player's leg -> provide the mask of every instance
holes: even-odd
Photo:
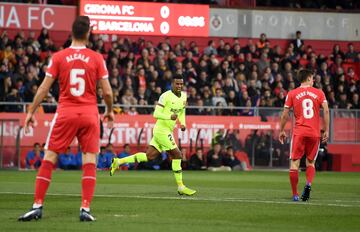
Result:
[[[290,147],[290,165],[289,176],[292,192],[293,200],[298,202],[299,198],[298,189],[297,189],[299,177],[298,171],[299,172],[300,161],[304,153],[304,149],[303,138],[304,137],[300,136],[293,135]]]
[[[293,199],[294,201],[298,201],[299,200],[299,196],[297,188],[298,184],[299,176],[298,172],[300,164],[300,159],[296,159],[298,160],[291,160],[290,162],[290,166],[289,175],[292,192]]]
[[[70,119],[61,115],[55,114],[54,118],[51,124],[45,147],[45,155],[37,175],[35,185],[34,201],[32,209],[28,212],[20,217],[19,216],[19,221],[29,221],[35,219],[40,219],[42,215],[42,211],[43,205],[47,190],[50,184],[53,170],[58,158],[57,154],[63,150],[64,152],[73,139],[76,133],[77,128],[69,125]]]
[[[181,195],[186,195],[190,196],[195,194],[197,192],[196,191],[186,187],[183,183],[182,172],[181,162],[182,160],[182,154],[178,147],[176,145],[176,147],[172,149],[167,151],[167,153],[171,156],[172,160],[172,168],[175,178],[176,182],[178,186],[178,193]]]
[[[52,172],[54,168],[54,165],[57,161],[57,154],[54,152],[47,150],[46,152],[45,150],[45,155],[41,165],[38,171],[37,177],[36,178],[35,185],[34,202],[32,207],[31,210],[18,218],[19,221],[30,221],[34,219],[37,220],[42,218],[42,214],[43,204],[47,190],[50,184],[52,175]]]
[[[95,189],[96,181],[96,153],[85,152],[82,157],[82,161],[83,165],[82,168],[83,172],[82,179],[82,198],[80,210],[80,220],[83,221],[93,221],[97,220],[90,214],[90,204],[91,204]]]
[[[97,220],[90,214],[90,207],[95,190],[96,180],[96,156],[99,151],[100,144],[99,140],[100,136],[100,128],[98,115],[84,115],[86,114],[80,116],[78,121],[79,129],[77,135],[78,140],[81,146],[83,152],[82,161],[82,168],[83,172],[82,179],[82,198],[80,210],[80,221],[93,221]]]
[[[304,190],[301,197],[303,201],[307,201],[310,197],[311,187],[315,174],[315,164],[317,156],[320,143],[320,138],[314,137],[306,137],[305,140],[305,150],[307,159],[306,160],[306,184],[304,188]]]
[[[145,162],[146,162],[154,159],[160,155],[161,148],[159,144],[156,141],[155,136],[154,136],[151,141],[147,149],[146,153],[142,152],[134,153],[136,154],[127,157],[121,158],[113,158],[110,170],[110,176],[112,176],[121,164],[132,163],[138,162],[136,163]]]

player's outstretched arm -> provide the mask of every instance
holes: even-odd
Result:
[[[282,143],[280,144],[284,144],[285,139],[286,137],[285,126],[289,116],[289,108],[285,107],[283,112],[282,113],[280,121],[280,126],[279,141]]]
[[[324,114],[324,131],[322,139],[322,142],[326,142],[328,140],[329,136],[329,123],[330,119],[329,112],[328,104],[327,102],[323,102],[322,105],[323,110]]]
[[[32,103],[29,108],[25,121],[25,125],[24,126],[25,132],[28,133],[29,132],[29,128],[31,123],[34,123],[34,114],[37,108],[41,103],[45,97],[48,93],[54,81],[55,80],[51,77],[47,75],[44,79],[42,83],[38,89]]]

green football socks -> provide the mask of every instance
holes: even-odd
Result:
[[[172,168],[175,178],[176,182],[179,188],[180,187],[184,186],[182,179],[182,172],[181,163],[181,159],[173,159],[172,162]]]

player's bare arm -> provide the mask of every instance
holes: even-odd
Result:
[[[32,103],[29,108],[25,121],[25,125],[24,126],[25,133],[28,133],[29,131],[30,124],[35,123],[34,114],[37,108],[41,103],[45,97],[48,93],[54,81],[54,79],[47,75],[38,89]]]
[[[290,112],[289,108],[285,107],[283,112],[282,113],[280,121],[280,127],[279,140],[281,144],[284,144],[285,139],[287,136],[285,130],[285,126],[289,116],[289,110]]]
[[[324,132],[322,136],[322,141],[323,143],[327,142],[327,141],[329,137],[329,123],[330,119],[329,112],[328,104],[327,102],[323,102],[322,105],[324,116]]]
[[[109,81],[106,77],[106,79],[102,79],[99,81],[99,85],[100,85],[103,91],[104,100],[106,105],[106,111],[104,115],[104,120],[107,120],[108,122],[108,127],[112,127],[113,125],[114,118],[113,107],[113,96],[112,89],[110,85]]]

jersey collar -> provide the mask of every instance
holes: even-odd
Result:
[[[86,49],[86,46],[70,46],[70,48],[75,49]]]

